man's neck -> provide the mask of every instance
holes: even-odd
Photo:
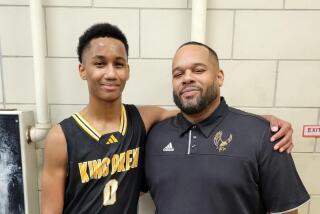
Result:
[[[81,115],[82,114],[91,120],[96,121],[115,121],[119,120],[121,113],[121,104],[122,106],[121,98],[111,102],[107,102],[99,100],[94,99],[90,99],[89,104],[81,111]]]
[[[183,116],[190,122],[193,124],[196,124],[206,119],[207,118],[217,109],[221,102],[220,100],[220,96],[216,96],[218,97],[206,108],[201,112],[196,114],[189,115],[182,112]]]

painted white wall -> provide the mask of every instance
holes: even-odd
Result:
[[[300,175],[313,199],[300,209],[301,214],[320,214],[320,187],[319,183],[320,171],[320,139],[302,137],[302,125],[307,124],[320,124],[320,27],[320,5],[318,0],[241,0],[208,0],[207,43],[216,50],[221,59],[221,66],[225,73],[225,82],[222,92],[230,105],[256,113],[274,114],[292,122],[294,129],[294,158]],[[124,101],[128,103],[159,105],[171,108],[173,104],[171,94],[171,59],[176,49],[181,43],[190,40],[191,0],[71,0],[67,1],[57,0],[44,0],[47,50],[48,78],[48,94],[51,120],[56,123],[83,107],[88,99],[86,84],[78,78],[77,67],[76,46],[79,35],[88,27],[97,22],[108,22],[118,25],[127,35],[130,47],[131,77],[124,93]],[[31,35],[28,0],[0,0],[0,51],[2,59],[0,82],[0,107],[17,108],[21,110],[35,110],[34,83],[32,63]],[[154,209],[149,196],[145,194],[140,203],[140,214],[154,213]],[[37,143],[39,174],[41,175],[43,143]]]

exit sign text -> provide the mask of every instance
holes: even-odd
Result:
[[[303,137],[320,137],[320,125],[304,125],[303,128]]]

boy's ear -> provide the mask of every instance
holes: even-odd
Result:
[[[87,79],[86,75],[86,71],[84,66],[81,62],[78,67],[79,73],[80,76],[82,80],[86,80]]]

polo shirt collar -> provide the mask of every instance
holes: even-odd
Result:
[[[229,108],[225,101],[225,100],[222,96],[220,99],[220,103],[216,110],[208,117],[202,121],[196,124],[193,124],[189,121],[180,113],[177,116],[175,122],[180,131],[180,135],[182,135],[190,130],[192,127],[197,126],[203,134],[207,137],[209,137],[211,133],[218,124],[223,120],[224,116],[226,116],[229,110]]]

